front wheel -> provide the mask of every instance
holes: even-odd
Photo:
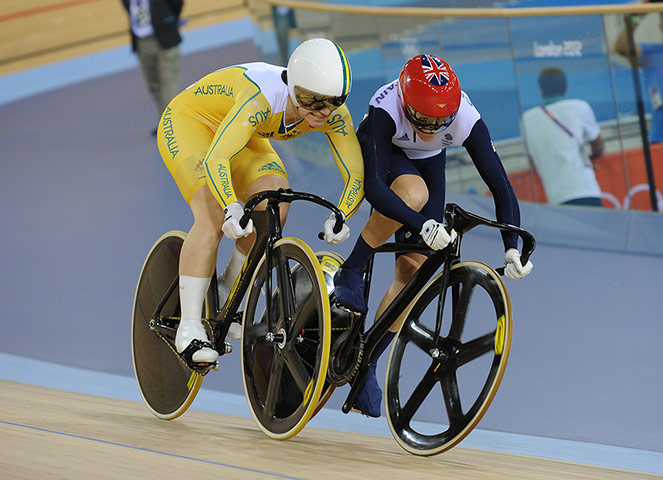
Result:
[[[452,267],[442,315],[442,327],[439,338],[434,338],[442,278],[442,273],[429,283],[415,300],[395,340],[391,353],[385,381],[385,397],[387,418],[394,438],[405,450],[417,455],[435,455],[452,448],[468,435],[484,415],[496,393],[506,368],[512,336],[512,313],[510,299],[501,277],[490,267],[481,262],[461,262]]]
[[[273,247],[272,266],[268,268],[266,254],[259,262],[248,290],[242,325],[242,370],[244,387],[250,410],[257,424],[266,435],[275,439],[288,439],[300,432],[316,410],[325,382],[330,346],[331,330],[330,309],[324,273],[316,256],[304,242],[295,238],[284,238],[277,241]]]

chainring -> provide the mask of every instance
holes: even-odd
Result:
[[[354,376],[358,369],[363,356],[364,345],[363,334],[350,329],[341,334],[332,345],[330,353],[327,375],[327,381],[332,385],[338,387],[348,383],[350,379]],[[346,344],[354,340],[353,345]],[[351,351],[347,352],[350,347]]]

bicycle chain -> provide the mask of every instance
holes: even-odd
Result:
[[[330,362],[328,367],[327,380],[329,383],[337,387],[344,385],[350,381],[357,372],[363,358],[364,346],[363,334],[360,331],[356,347],[357,349],[356,356],[353,360],[354,364],[339,374],[339,373],[335,371],[333,366],[334,358],[334,354],[343,346],[344,342],[338,343],[339,338],[332,347],[330,353]]]

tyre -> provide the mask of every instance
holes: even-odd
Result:
[[[331,345],[333,345],[335,340],[344,332],[348,329],[351,324],[351,315],[345,311],[338,308],[333,300],[334,282],[334,276],[345,260],[340,254],[332,251],[318,251],[315,254],[321,265],[324,275],[328,294],[330,298],[331,326]],[[314,415],[320,411],[328,401],[336,387],[330,383],[326,382],[315,411]]]
[[[135,293],[132,320],[132,335],[131,340],[134,371],[141,395],[150,411],[159,418],[168,420],[176,418],[185,412],[193,401],[200,387],[203,377],[191,370],[177,353],[174,346],[174,338],[180,315],[179,292],[177,282],[180,251],[186,234],[179,231],[171,231],[160,237],[149,252],[141,271]],[[158,313],[163,322],[172,328],[161,328],[157,331],[149,327]],[[209,293],[202,314],[203,318],[209,318]],[[166,300],[159,313],[155,311],[162,300]]]
[[[435,328],[442,278],[441,273],[428,284],[415,300],[395,339],[390,356],[385,383],[385,409],[392,434],[401,447],[415,455],[435,455],[450,449],[466,437],[479,422],[494,398],[506,368],[512,336],[512,313],[510,299],[501,277],[490,267],[478,262],[462,262],[452,267],[442,319],[442,328],[436,346]]]
[[[330,308],[324,273],[316,256],[304,242],[295,238],[283,238],[274,243],[272,265],[268,272],[266,255],[259,262],[247,292],[242,328],[241,351],[243,383],[250,410],[257,424],[266,435],[275,439],[287,439],[297,434],[314,414],[324,388],[329,354],[331,331]],[[268,312],[266,293],[268,278],[271,282],[272,302]]]

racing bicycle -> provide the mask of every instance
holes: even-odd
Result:
[[[394,339],[388,362],[384,392],[388,425],[399,446],[416,455],[434,455],[448,450],[459,443],[476,427],[493,400],[505,371],[513,333],[511,300],[502,279],[503,268],[495,269],[479,261],[461,261],[460,251],[463,236],[480,225],[518,234],[523,241],[522,263],[526,263],[535,248],[535,237],[521,228],[489,220],[466,211],[456,204],[448,204],[444,212],[447,225],[457,231],[457,240],[442,250],[431,252],[427,245],[397,242],[384,244],[373,254],[418,252],[430,254],[419,270],[370,328],[365,329],[365,316],[352,315],[335,305],[333,278],[344,259],[335,252],[313,252],[307,244],[297,238],[282,237],[278,203],[304,200],[322,205],[337,214],[336,232],[341,226],[342,216],[333,204],[315,195],[287,190],[261,192],[246,203],[242,226],[253,217],[258,236],[224,306],[220,304],[214,275],[201,315],[216,350],[222,355],[232,350],[225,340],[231,321],[242,322],[241,354],[244,389],[253,418],[264,433],[275,440],[294,437],[325,404],[335,389],[350,382],[351,387],[341,411],[348,413],[368,375],[370,353],[404,310],[408,314]],[[151,412],[162,419],[175,419],[190,407],[205,375],[215,366],[201,367],[189,364],[175,351],[174,340],[179,318],[177,261],[185,233],[175,231],[164,234],[151,249],[140,274],[134,301],[132,340],[134,368],[141,395]],[[372,256],[365,274],[365,296],[369,298],[374,260]],[[267,201],[266,211],[254,210],[261,201]],[[239,310],[245,297],[244,311]]]
[[[335,232],[342,227],[342,215],[335,205],[316,195],[284,189],[259,193],[247,201],[241,223],[243,228],[252,217],[258,236],[225,303],[220,305],[215,274],[207,293],[201,314],[209,339],[222,358],[233,349],[226,338],[231,322],[242,323],[241,357],[244,388],[251,413],[259,427],[271,438],[286,439],[298,433],[325,402],[331,390],[326,378],[331,340],[331,312],[328,285],[331,281],[331,270],[323,271],[320,260],[326,265],[332,258],[334,266],[341,260],[332,252],[315,253],[301,239],[282,236],[279,204],[302,200],[320,205],[336,213]],[[134,370],[141,395],[150,411],[161,419],[174,419],[183,414],[194,400],[204,377],[211,369],[218,369],[218,363],[202,366],[189,362],[175,350],[175,336],[180,318],[178,263],[181,249],[186,233],[171,230],[159,238],[149,252],[140,273],[134,299],[132,326],[132,351]],[[266,202],[266,210],[255,209],[262,202]],[[239,310],[245,296],[244,311]]]
[[[406,316],[393,341],[387,367],[384,394],[386,416],[393,436],[400,446],[414,455],[435,455],[450,449],[466,437],[477,425],[489,407],[498,389],[506,368],[513,332],[512,306],[508,292],[501,277],[504,273],[504,267],[495,269],[484,263],[476,261],[461,261],[460,250],[463,236],[479,225],[517,234],[523,241],[522,263],[526,264],[535,247],[535,239],[529,232],[514,226],[489,220],[466,211],[452,202],[445,207],[446,225],[457,232],[457,239],[442,250],[433,251],[422,242],[418,244],[399,242],[383,244],[372,256],[364,273],[365,297],[368,303],[375,254],[383,252],[396,253],[421,252],[429,255],[411,279],[370,328],[365,329],[365,315],[359,317],[332,342],[327,377],[331,389],[351,382],[351,388],[341,409],[345,413],[351,411],[357,396],[368,375],[370,355],[380,340],[405,310]]]

